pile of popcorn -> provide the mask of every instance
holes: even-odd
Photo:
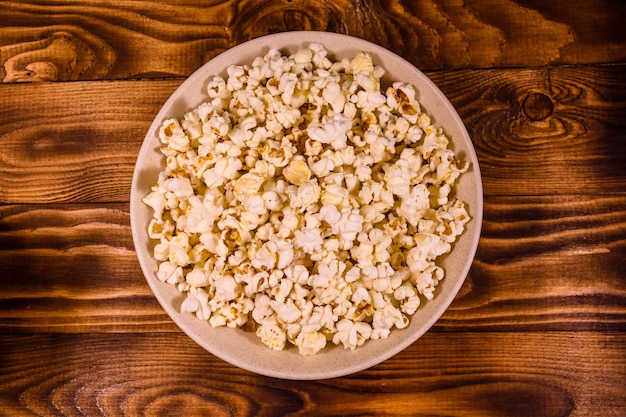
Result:
[[[369,339],[386,339],[392,329],[404,329],[423,298],[432,299],[438,282],[444,278],[444,270],[434,262],[441,255],[447,253],[470,219],[464,204],[451,196],[452,187],[469,165],[458,163],[443,131],[432,125],[429,116],[421,111],[413,86],[397,81],[383,91],[380,80],[384,73],[367,52],[332,63],[323,45],[314,43],[287,57],[274,49],[247,65],[231,65],[225,77],[216,76],[209,80],[206,101],[179,120],[173,118],[163,121],[159,134],[166,165],[151,193],[142,200],[155,211],[147,232],[156,242],[153,255],[159,262],[157,277],[187,295],[180,308],[215,326],[241,327],[254,331],[271,349],[282,350],[289,341],[303,355],[315,354],[331,343],[353,350]]]

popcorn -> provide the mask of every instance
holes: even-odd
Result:
[[[166,203],[166,199],[163,193],[162,193],[155,190],[142,199],[144,203],[152,208],[154,213],[154,219],[158,222],[162,222],[163,213],[165,208]]]
[[[416,290],[413,286],[406,285],[402,285],[394,291],[393,295],[395,299],[401,302],[401,311],[407,315],[411,315],[415,313],[420,304],[420,300]]]
[[[320,251],[323,241],[320,230],[318,229],[305,229],[296,231],[295,232],[294,246],[298,249],[301,249],[304,253],[311,254]]]
[[[365,52],[359,52],[355,57],[350,60],[349,64],[350,72],[353,74],[359,74],[364,73],[364,75],[369,75],[374,71],[374,67],[371,55]],[[371,77],[367,77],[368,79]]]
[[[251,261],[253,267],[259,270],[270,270],[274,268],[276,264],[278,259],[278,255],[276,252],[276,245],[270,245],[269,242],[265,242],[259,249],[255,251],[254,255]]]
[[[323,144],[330,144],[334,150],[339,150],[344,149],[347,145],[347,132],[351,126],[351,122],[345,114],[338,113],[331,119],[322,125],[320,126],[309,126],[307,132],[310,138]]]
[[[181,267],[170,262],[162,262],[159,266],[157,276],[160,281],[166,282],[170,284],[175,284],[183,281],[184,277],[182,268]]]
[[[188,208],[188,213],[186,216],[184,231],[191,234],[198,233],[200,234],[210,232],[216,219],[215,217],[204,203],[198,196],[192,195],[188,200],[190,204]]]
[[[167,191],[171,192],[179,199],[185,199],[190,197],[194,195],[194,191],[188,178],[170,178],[163,183],[163,188]]]
[[[290,183],[299,186],[305,184],[311,177],[311,171],[307,164],[305,160],[299,159],[293,159],[283,171],[283,174],[286,180]]]
[[[305,266],[301,265],[289,265],[285,270],[286,276],[290,279],[297,284],[305,285],[308,281],[309,275],[309,271]],[[297,290],[298,288],[296,285],[295,289]]]
[[[271,241],[267,244],[277,253],[278,257],[277,263],[276,267],[282,271],[292,262],[294,258],[294,252],[293,245],[289,241],[277,239]]]
[[[399,310],[390,303],[386,303],[382,308],[377,308],[373,314],[372,327],[376,329],[391,330],[394,326],[399,329],[405,328],[408,324],[408,318]]]
[[[193,313],[200,309],[200,304],[197,298],[192,295],[188,295],[185,299],[181,305],[181,312],[186,313]]]
[[[361,345],[370,337],[372,329],[368,323],[364,322],[353,322],[347,319],[343,319],[337,323],[337,332],[333,337],[333,343],[337,344],[342,343],[344,348],[352,350]]]
[[[203,287],[209,284],[208,277],[204,270],[198,267],[194,267],[191,271],[186,274],[185,278],[187,282],[191,285],[195,287]]]
[[[283,323],[293,323],[297,321],[301,317],[301,313],[297,306],[294,304],[293,300],[289,300],[285,303],[275,303],[277,304],[274,310],[276,313],[278,322]]]
[[[349,207],[343,207],[341,213],[341,217],[332,229],[337,231],[339,235],[344,242],[351,242],[355,240],[357,234],[362,230],[363,224],[363,218],[360,214],[358,209],[352,209]]]
[[[330,104],[332,108],[335,113],[341,113],[343,109],[346,102],[345,96],[344,96],[338,83],[333,80],[326,85],[322,91],[322,97]],[[348,120],[347,117],[344,119]]]
[[[324,177],[331,173],[335,169],[335,165],[333,161],[328,158],[321,158],[312,165],[311,169],[317,177]]]
[[[171,235],[174,230],[174,226],[169,220],[164,222],[154,217],[150,222],[148,229],[148,234],[151,239],[159,239],[167,235]]]
[[[261,339],[261,341],[271,349],[276,350],[281,350],[284,348],[286,341],[286,333],[274,320],[269,322],[265,322],[257,329],[256,333]]]
[[[331,227],[337,224],[341,218],[341,214],[335,205],[324,205],[319,212],[319,218],[329,224]]]
[[[333,344],[352,350],[369,340],[386,339],[394,329],[405,328],[423,299],[431,300],[446,272],[437,264],[438,257],[448,252],[470,219],[464,203],[453,198],[453,186],[469,165],[458,162],[442,129],[433,125],[429,116],[421,111],[414,86],[398,81],[382,89],[383,71],[366,52],[332,63],[324,46],[315,42],[288,57],[273,49],[249,64],[228,66],[225,76],[215,76],[207,81],[207,100],[178,119],[165,119],[158,133],[166,165],[143,202],[154,210],[147,234],[155,240],[154,255],[158,263],[157,278],[186,294],[179,309],[215,326],[240,327],[251,321],[261,342],[276,351],[293,344],[301,355],[313,355]]]
[[[188,236],[185,232],[181,232],[171,238],[169,242],[169,249],[168,258],[170,262],[176,265],[181,266],[186,266],[189,262],[189,250],[190,248],[188,240]]]
[[[239,294],[241,290],[240,285],[236,282],[232,276],[222,276],[215,280],[214,284],[215,288],[215,298],[227,301],[235,300]]]
[[[298,348],[298,353],[305,356],[308,355],[312,355],[317,353],[325,347],[327,342],[326,338],[323,333],[317,332],[300,332],[296,338],[295,343]]]
[[[209,188],[216,188],[221,186],[229,179],[236,177],[237,173],[242,167],[242,163],[238,158],[230,157],[218,160],[213,167],[206,170],[202,176],[205,185]]]
[[[262,200],[263,198],[265,209],[273,211],[278,211],[282,207],[282,203],[281,199],[277,193],[273,191],[267,191],[262,194]]]
[[[234,186],[234,192],[237,193],[247,195],[252,195],[258,192],[264,182],[264,178],[260,175],[253,172],[249,172],[244,174],[237,179]]]
[[[190,141],[177,119],[166,119],[159,130],[159,137],[162,143],[168,147],[171,151],[179,151],[183,152],[188,149]]]

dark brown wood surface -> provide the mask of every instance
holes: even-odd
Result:
[[[400,1],[340,0],[118,2],[114,1],[38,1],[0,3],[0,367],[0,416],[323,416],[626,416],[626,25],[626,3],[621,1],[459,0]],[[423,70],[451,100],[469,129],[480,162],[486,198],[483,230],[476,259],[461,292],[434,328],[402,353],[364,372],[331,380],[298,382],[261,377],[234,367],[208,354],[181,332],[158,305],[141,273],[132,244],[128,201],[135,160],[148,127],[164,101],[195,69],[229,47],[261,35],[290,30],[328,30],[368,39],[401,55]]]

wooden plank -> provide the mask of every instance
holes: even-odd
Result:
[[[167,98],[182,81],[181,80],[158,82],[141,81],[129,82],[42,83],[30,85],[1,85],[0,96],[5,98],[0,114],[1,125],[0,130],[0,203],[27,202],[39,203],[62,202],[101,202],[128,201],[135,162],[143,139],[153,119]]]
[[[626,164],[626,88],[626,65],[601,67],[504,70],[476,70],[428,73],[456,107],[467,126],[477,151],[482,172],[485,195],[620,194],[626,192],[626,178],[623,168]],[[0,203],[109,202],[127,201],[136,157],[143,138],[160,107],[182,80],[161,81],[54,83],[23,85],[0,84],[0,97],[9,97],[0,110]]]
[[[468,129],[478,155],[486,195],[505,195],[594,194],[623,193],[626,189],[626,179],[624,169],[626,165],[626,87],[626,73],[623,66],[605,67],[549,68],[534,69],[442,72],[428,74],[456,107]]]
[[[344,33],[366,39],[391,49],[422,69],[440,69],[516,67],[568,64],[589,64],[626,61],[626,40],[622,25],[626,18],[626,4],[608,0],[590,2],[563,0],[547,2],[498,0],[487,3],[477,0],[464,1],[444,0],[425,2],[393,2],[339,0],[334,2],[265,0],[188,2],[178,1],[165,5],[153,2],[82,1],[67,3],[52,3],[38,0],[27,2],[0,1],[0,21],[6,22],[0,30],[0,81],[124,79],[143,77],[186,76],[219,53],[246,40],[271,33],[294,30],[319,30]]]
[[[532,328],[563,330],[570,328],[572,321],[577,329],[626,329],[626,282],[623,267],[626,256],[626,212],[623,197],[554,196],[556,197],[490,197],[485,203],[485,214],[479,248],[471,271],[460,293],[438,324],[443,327],[515,329]]]
[[[4,1],[0,3],[0,21],[11,22],[0,29],[0,78],[5,82],[52,80],[74,80],[115,79],[188,75],[212,57],[231,46],[229,29],[226,25],[233,15],[237,1],[221,2],[206,1],[199,5],[195,2],[181,2],[168,5],[157,2],[116,2],[107,0],[96,2],[51,3],[46,1],[22,2]]]
[[[5,330],[24,332],[64,331],[69,332],[94,331],[173,331],[177,330],[153,296],[141,272],[133,247],[127,203],[100,205],[64,205],[6,206],[0,207],[0,258],[5,262],[0,268],[0,282],[7,287],[0,296],[2,302],[0,324]]]
[[[550,197],[494,197],[486,202],[482,237],[473,267],[460,293],[436,326],[436,331],[481,329],[486,330],[626,330],[626,283],[623,267],[626,252],[626,196],[605,197],[554,196]],[[45,205],[0,206],[0,318],[0,332],[66,332],[177,331],[156,301],[142,275],[133,248],[127,204],[79,205]]]
[[[626,343],[623,333],[566,332],[516,333],[459,333],[449,334],[428,333],[403,352],[375,367],[351,376],[323,381],[288,381],[258,376],[236,368],[212,356],[182,334],[106,335],[44,335],[34,336],[0,335],[0,407],[7,415],[134,416],[140,410],[144,416],[180,415],[225,415],[240,416],[315,415],[338,416],[349,410],[351,415],[404,416],[454,415],[467,417],[512,416],[587,416],[591,415],[622,416],[626,405],[626,358],[624,354]]]

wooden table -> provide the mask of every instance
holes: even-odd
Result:
[[[318,1],[312,0],[132,2],[35,0],[28,2],[0,2],[0,202],[0,416],[272,416],[289,415],[626,416],[626,3],[617,1],[545,0]],[[180,331],[158,305],[142,275],[133,248],[129,219],[129,192],[135,160],[145,134],[161,105],[189,74],[218,53],[254,37],[275,32],[304,29],[333,31],[364,38],[398,53],[423,70],[451,100],[467,125],[481,164],[486,199],[483,231],[477,256],[462,291],[434,328],[402,353],[366,371],[337,379],[303,382],[272,379],[240,370],[208,354]]]

